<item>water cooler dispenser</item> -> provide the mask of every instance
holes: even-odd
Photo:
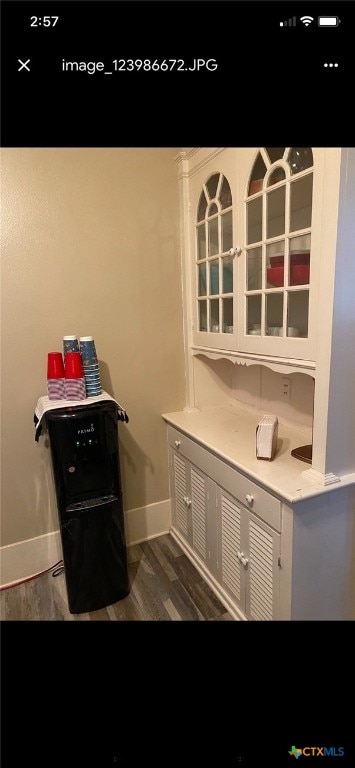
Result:
[[[50,443],[59,517],[69,609],[71,613],[91,612],[112,604],[129,594],[129,588],[119,458],[117,407],[113,401],[102,402],[91,405],[57,409],[47,412],[46,419]]]

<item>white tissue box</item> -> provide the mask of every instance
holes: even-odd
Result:
[[[272,460],[276,452],[278,432],[278,417],[272,414],[265,414],[260,421],[256,429],[256,458],[261,459]]]

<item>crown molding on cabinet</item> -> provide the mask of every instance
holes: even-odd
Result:
[[[215,350],[211,348],[192,346],[191,348],[193,356],[204,356],[210,359],[216,360],[224,358],[230,360],[233,364],[244,365],[264,365],[277,372],[285,373],[300,372],[305,373],[315,378],[316,376],[316,365],[314,361],[302,360],[297,360],[289,358],[269,357],[251,353],[247,353],[235,352],[227,350]]]

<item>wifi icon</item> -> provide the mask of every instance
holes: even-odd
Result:
[[[309,26],[314,20],[314,18],[310,16],[302,16],[304,17],[300,17],[300,21],[306,26]]]

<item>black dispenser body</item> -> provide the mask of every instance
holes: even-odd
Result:
[[[91,612],[115,603],[129,593],[129,586],[119,459],[117,406],[111,400],[91,405],[56,409],[47,413],[46,418],[50,442],[60,526],[69,609],[71,613]]]

